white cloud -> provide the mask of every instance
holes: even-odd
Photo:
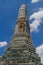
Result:
[[[0,42],[0,48],[3,47],[7,45],[7,42],[5,40],[4,42]]]
[[[40,1],[39,0],[31,0],[31,3],[35,3]]]
[[[30,17],[29,19],[31,20],[34,19],[32,23],[30,24],[31,32],[35,31],[38,32],[39,31],[38,27],[41,25],[42,21],[41,21],[43,18],[43,8],[40,8],[38,12],[34,12]]]
[[[39,54],[39,55],[41,59],[41,63],[43,64],[43,44],[39,46],[36,48],[36,53]]]
[[[39,10],[43,10],[43,8],[39,8]]]

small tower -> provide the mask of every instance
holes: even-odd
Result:
[[[21,6],[19,10],[18,19],[17,19],[15,28],[13,37],[8,48],[7,49],[3,57],[4,65],[35,65],[40,64],[40,56],[39,58],[38,54],[36,54],[36,51],[34,45],[33,47],[33,43],[30,35],[30,27],[27,14],[29,14],[27,12],[27,8],[25,4],[21,5]]]

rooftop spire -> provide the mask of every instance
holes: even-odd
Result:
[[[27,9],[25,4],[22,4],[19,10],[18,18],[27,18]]]

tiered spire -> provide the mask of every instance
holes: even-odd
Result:
[[[23,33],[28,33],[29,35],[30,31],[30,27],[28,22],[27,9],[26,5],[24,3],[22,6],[21,4],[21,8],[20,6],[18,17],[17,22],[15,29],[15,34],[20,33],[18,34]]]
[[[10,43],[10,45],[7,49],[4,56],[3,57],[4,61],[4,65],[33,65],[40,64],[40,58],[36,53],[36,51],[33,45],[30,34],[30,28],[27,17],[27,9],[25,4],[21,5],[21,8],[19,10],[18,21],[17,19],[15,30],[15,35],[13,35],[13,37]]]
[[[19,10],[18,18],[26,18],[27,16],[27,9],[25,4],[21,5],[21,6]]]

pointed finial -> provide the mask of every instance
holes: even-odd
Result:
[[[18,18],[23,18],[27,17],[27,9],[25,4],[22,4],[19,10]]]

